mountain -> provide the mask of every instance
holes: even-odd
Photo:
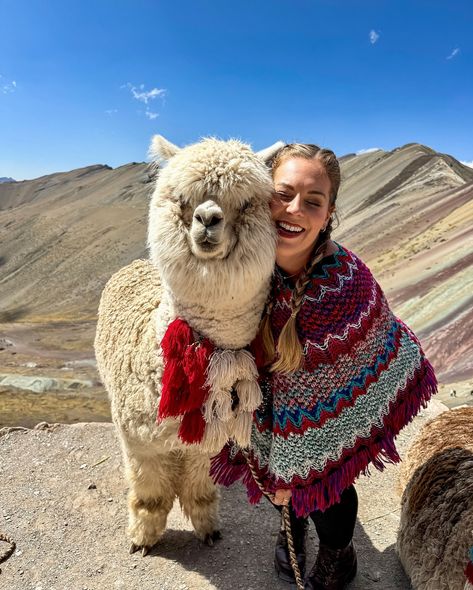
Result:
[[[0,177],[0,183],[12,182],[16,182],[15,181],[13,178],[9,177]]]
[[[79,320],[95,317],[100,292],[110,275],[132,259],[146,256],[146,240],[147,206],[152,187],[147,164],[130,164],[112,170],[109,166],[97,165],[26,181],[0,185],[0,297],[4,319],[22,319],[26,321]]]
[[[447,155],[438,153],[422,145],[410,144],[389,152],[380,151],[342,158],[343,186],[339,199],[342,219],[336,238],[353,248],[367,263],[377,277],[397,313],[413,328],[421,339],[441,378],[448,382],[473,378],[473,358],[470,352],[473,330],[473,170]]]
[[[441,379],[448,382],[473,378],[473,357],[469,352],[473,331],[473,170],[447,155],[418,144],[409,144],[391,151],[379,150],[358,155],[351,154],[341,158],[342,186],[337,202],[340,223],[334,237],[360,255],[372,269],[396,311],[418,334]],[[146,230],[148,205],[152,188],[152,173],[146,165],[133,163],[116,169],[98,165],[31,180],[0,185],[0,299],[3,305],[0,321],[44,322],[94,319],[101,290],[111,274],[135,258],[146,256]]]

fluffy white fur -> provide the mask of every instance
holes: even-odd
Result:
[[[446,411],[434,419],[423,428],[408,453],[401,469],[401,483],[403,490],[401,518],[397,544],[397,550],[405,570],[410,577],[414,590],[461,590],[468,587],[464,573],[468,560],[468,552],[473,543],[473,407]]]
[[[193,524],[197,536],[210,544],[218,528],[218,492],[208,476],[210,454],[218,451],[230,435],[243,445],[248,442],[252,411],[261,400],[254,360],[244,348],[254,339],[267,295],[275,256],[275,234],[269,211],[272,183],[265,161],[281,146],[277,144],[257,155],[246,145],[234,140],[225,142],[210,138],[182,149],[156,135],[149,150],[155,160],[169,160],[164,168],[160,169],[150,206],[148,240],[151,261],[136,261],[113,276],[105,287],[100,304],[95,347],[99,370],[111,398],[112,416],[121,438],[129,487],[129,532],[133,548],[153,546],[164,532],[168,513],[176,496]],[[170,322],[179,317],[186,320],[197,333],[212,340],[219,350],[213,355],[207,377],[211,393],[204,409],[209,428],[201,447],[181,445],[177,437],[178,421],[170,419],[156,425],[163,366],[162,355],[159,344]],[[234,386],[241,400],[235,411],[231,409],[231,390]]]

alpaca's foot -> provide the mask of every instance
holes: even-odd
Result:
[[[205,523],[201,522],[196,526],[195,520],[193,521],[194,529],[194,533],[197,538],[205,545],[210,547],[214,545],[218,540],[222,539],[222,535],[219,529],[219,524],[217,520],[211,519]]]
[[[186,517],[190,518],[196,537],[206,545],[211,546],[220,538],[218,513],[220,497],[219,491],[209,476],[210,461],[207,456],[194,453],[188,454],[185,458],[178,494],[180,504]]]
[[[132,541],[129,551],[130,554],[134,554],[136,552],[141,549],[142,553],[143,558],[144,557],[149,553],[152,548],[152,546],[146,546],[146,545],[141,547],[137,545],[135,545]]]
[[[190,518],[193,526],[195,536],[206,545],[210,547],[217,541],[223,537],[220,531],[218,514],[219,498],[218,490],[215,488],[205,495],[192,498],[187,498],[185,504],[180,497],[182,507],[185,515]]]
[[[209,547],[214,545],[215,541],[220,540],[222,539],[222,535],[220,531],[216,530],[211,533],[209,533],[204,537],[203,542],[205,545],[209,546]]]
[[[128,531],[131,541],[130,554],[140,550],[143,556],[147,555],[152,548],[156,545],[163,535],[166,527],[167,516],[172,506],[172,499],[168,499],[158,498],[145,500],[137,498],[130,492],[129,503],[129,524]]]

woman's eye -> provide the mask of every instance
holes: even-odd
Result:
[[[291,201],[293,197],[290,195],[286,193],[280,192],[276,192],[275,195],[282,201],[287,202]]]
[[[310,201],[306,201],[306,204],[310,206],[311,207],[320,207],[320,203],[318,202]]]

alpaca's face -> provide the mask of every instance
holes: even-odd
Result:
[[[209,139],[178,151],[160,172],[150,207],[150,221],[148,239],[152,261],[157,265],[161,275],[176,292],[182,289],[202,289],[210,283],[215,291],[222,288],[220,281],[227,284],[239,280],[262,282],[271,274],[275,256],[275,229],[271,220],[269,204],[272,192],[272,183],[269,171],[263,161],[247,146],[235,141],[227,142]]]
[[[224,210],[218,203],[218,198],[210,199],[198,204],[195,208],[187,204],[183,204],[183,210],[187,213],[182,217],[186,218],[185,222],[190,247],[194,255],[198,258],[207,259],[224,257],[227,253],[234,245],[236,237],[234,231],[231,231],[231,226],[228,222],[229,215],[225,216]]]

